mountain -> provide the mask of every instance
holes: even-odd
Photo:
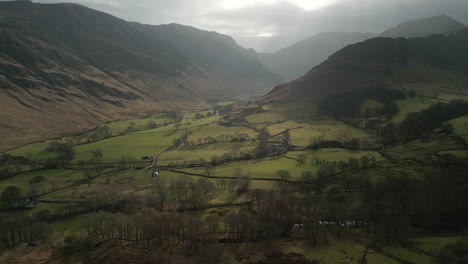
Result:
[[[347,33],[341,32],[321,33],[280,50],[275,53],[260,53],[258,59],[261,62],[272,71],[281,75],[284,81],[289,81],[294,80],[304,75],[307,71],[323,62],[333,53],[348,45],[360,42],[377,36],[397,38],[398,37],[424,37],[433,34],[446,34],[463,29],[465,25],[447,16],[442,15],[433,17],[409,21],[405,22],[378,35],[371,33]]]
[[[305,74],[308,70],[326,60],[329,55],[350,44],[357,43],[375,36],[374,34],[368,33],[356,33],[334,32],[327,33],[321,33],[307,39],[301,41],[289,47],[282,49],[275,53],[259,53],[259,61],[263,63],[266,67],[282,76],[286,82],[288,81],[296,79]]]
[[[400,24],[394,27],[383,32],[379,37],[390,37],[394,38],[399,37],[411,38],[416,37],[424,37],[433,34],[448,34],[462,29],[466,27],[465,25],[460,22],[449,17],[444,15],[431,17],[408,21]]]
[[[93,127],[97,124],[118,118],[141,115],[163,109],[186,108],[205,104],[206,100],[222,98],[269,88],[279,78],[255,60],[255,52],[241,47],[230,37],[213,32],[204,31],[191,27],[173,24],[157,26],[145,25],[130,22],[75,4],[37,4],[27,1],[2,2],[0,4],[0,89],[0,145],[5,148],[40,140]]]
[[[376,38],[367,40],[363,42],[347,46],[334,54],[327,60],[307,73],[302,77],[292,82],[277,86],[273,91],[257,101],[261,103],[289,100],[313,100],[318,102],[328,97],[345,92],[366,88],[371,88],[390,85],[397,86],[408,82],[437,82],[462,80],[464,84],[468,79],[468,28],[447,36],[441,35],[433,35],[422,38]]]

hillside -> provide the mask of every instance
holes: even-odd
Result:
[[[233,39],[227,36],[180,25],[151,26],[127,22],[107,14],[74,4],[37,4],[27,1],[0,2],[0,82],[1,92],[0,121],[1,145],[3,149],[93,127],[97,124],[118,118],[141,115],[160,110],[204,105],[207,100],[227,98],[235,95],[255,92],[270,87],[277,77],[253,59],[253,51],[238,46]]]
[[[394,38],[399,37],[411,38],[418,37],[424,37],[433,34],[448,34],[462,29],[466,27],[465,25],[458,21],[449,17],[444,15],[443,15],[413,20],[402,23],[394,27],[383,32],[380,36],[383,37],[390,37]]]
[[[468,73],[468,29],[447,36],[437,35],[422,38],[406,39],[376,38],[348,46],[337,52],[324,62],[310,71],[304,76],[292,82],[277,86],[274,90],[258,101],[262,103],[297,99],[306,99],[318,101],[333,95],[364,88],[371,88],[389,85],[396,86],[410,82],[442,82],[447,81],[454,82],[465,81]]]

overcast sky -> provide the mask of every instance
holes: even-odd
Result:
[[[50,3],[63,2],[76,2],[106,12],[127,20],[150,24],[158,24],[177,23],[189,25],[230,35],[242,45],[248,48],[254,48],[259,51],[271,51],[321,32],[339,31],[354,32],[370,32],[379,33],[403,21],[412,19],[444,14],[448,15],[468,25],[468,0],[60,0],[34,0],[34,2]]]

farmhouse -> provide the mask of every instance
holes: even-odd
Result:
[[[17,198],[13,199],[8,202],[9,204],[10,209],[34,209],[37,205],[37,200],[36,200],[32,198]]]

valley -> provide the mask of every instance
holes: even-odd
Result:
[[[378,33],[360,33],[356,31],[337,32],[325,31],[271,54],[242,47],[231,36],[175,23],[156,25],[128,21],[79,4],[20,1],[0,1],[0,263],[17,264],[41,263],[60,264],[104,263],[245,264],[466,264],[468,255],[468,28],[449,16],[424,12],[428,17],[405,21]],[[155,7],[150,16],[156,19],[180,21],[181,17],[213,23],[219,27],[238,10],[244,10],[246,20],[252,13],[265,20],[259,6],[301,9],[297,2],[254,3],[241,7],[226,5],[222,13],[200,13],[195,2],[181,4],[175,0],[169,11],[164,3],[134,5],[130,8]],[[244,31],[245,39],[268,38],[270,30],[282,29],[257,26]],[[304,11],[298,18],[328,8],[333,10],[343,3],[338,1],[332,5]],[[226,32],[237,32],[246,25],[231,19]],[[123,0],[111,10],[121,10],[127,3]]]
[[[87,221],[116,210],[136,210],[140,206],[155,206],[164,212],[177,215],[189,214],[204,221],[227,221],[227,215],[260,213],[263,196],[296,193],[290,199],[306,190],[311,190],[316,200],[325,197],[344,201],[353,209],[369,194],[366,188],[393,175],[397,177],[404,171],[407,178],[417,180],[445,170],[445,164],[434,163],[442,153],[450,153],[455,167],[467,155],[466,142],[454,138],[464,137],[467,125],[466,116],[445,121],[453,125],[453,131],[449,134],[435,130],[431,134],[431,141],[415,140],[387,147],[382,146],[382,134],[330,117],[318,116],[318,106],[302,101],[255,105],[220,103],[207,110],[191,112],[168,112],[143,118],[118,121],[104,124],[91,131],[76,135],[29,145],[8,151],[9,158],[1,164],[4,172],[0,185],[2,191],[12,186],[18,187],[21,194],[36,198],[38,203],[35,208],[17,216],[25,220],[37,217],[53,220],[50,227],[57,234],[56,241],[85,232]],[[437,263],[435,256],[438,249],[463,238],[447,231],[430,235],[416,230],[408,239],[412,242],[411,246],[404,244],[375,246],[380,243],[377,236],[361,228],[339,231],[332,229],[318,245],[309,248],[302,232],[269,242],[248,242],[244,245],[241,238],[225,244],[223,248],[225,263],[243,263],[238,254],[259,261],[269,254],[284,254],[287,259],[295,253],[327,263],[337,263],[345,260],[349,263],[362,263],[362,258],[371,263]],[[437,99],[407,92],[410,86],[406,85],[401,89],[410,95],[398,101],[400,111],[391,119],[404,121],[411,112],[426,109],[455,95],[451,93],[439,93]],[[61,152],[50,151],[54,144],[70,146],[74,156],[62,161]],[[437,85],[417,84],[411,88],[424,88],[428,95],[440,90]],[[103,261],[117,262],[114,255],[123,253],[111,251],[100,256]],[[22,254],[32,257],[37,248],[25,249]],[[434,247],[424,244],[429,240],[442,241]],[[230,239],[231,234],[227,232],[218,239]],[[12,255],[5,255],[2,259],[11,261]],[[154,153],[159,155],[153,166]],[[155,169],[159,173],[157,177],[152,176]],[[157,255],[160,260],[168,258]],[[416,108],[403,107],[409,104]],[[44,178],[36,183],[36,178]]]

